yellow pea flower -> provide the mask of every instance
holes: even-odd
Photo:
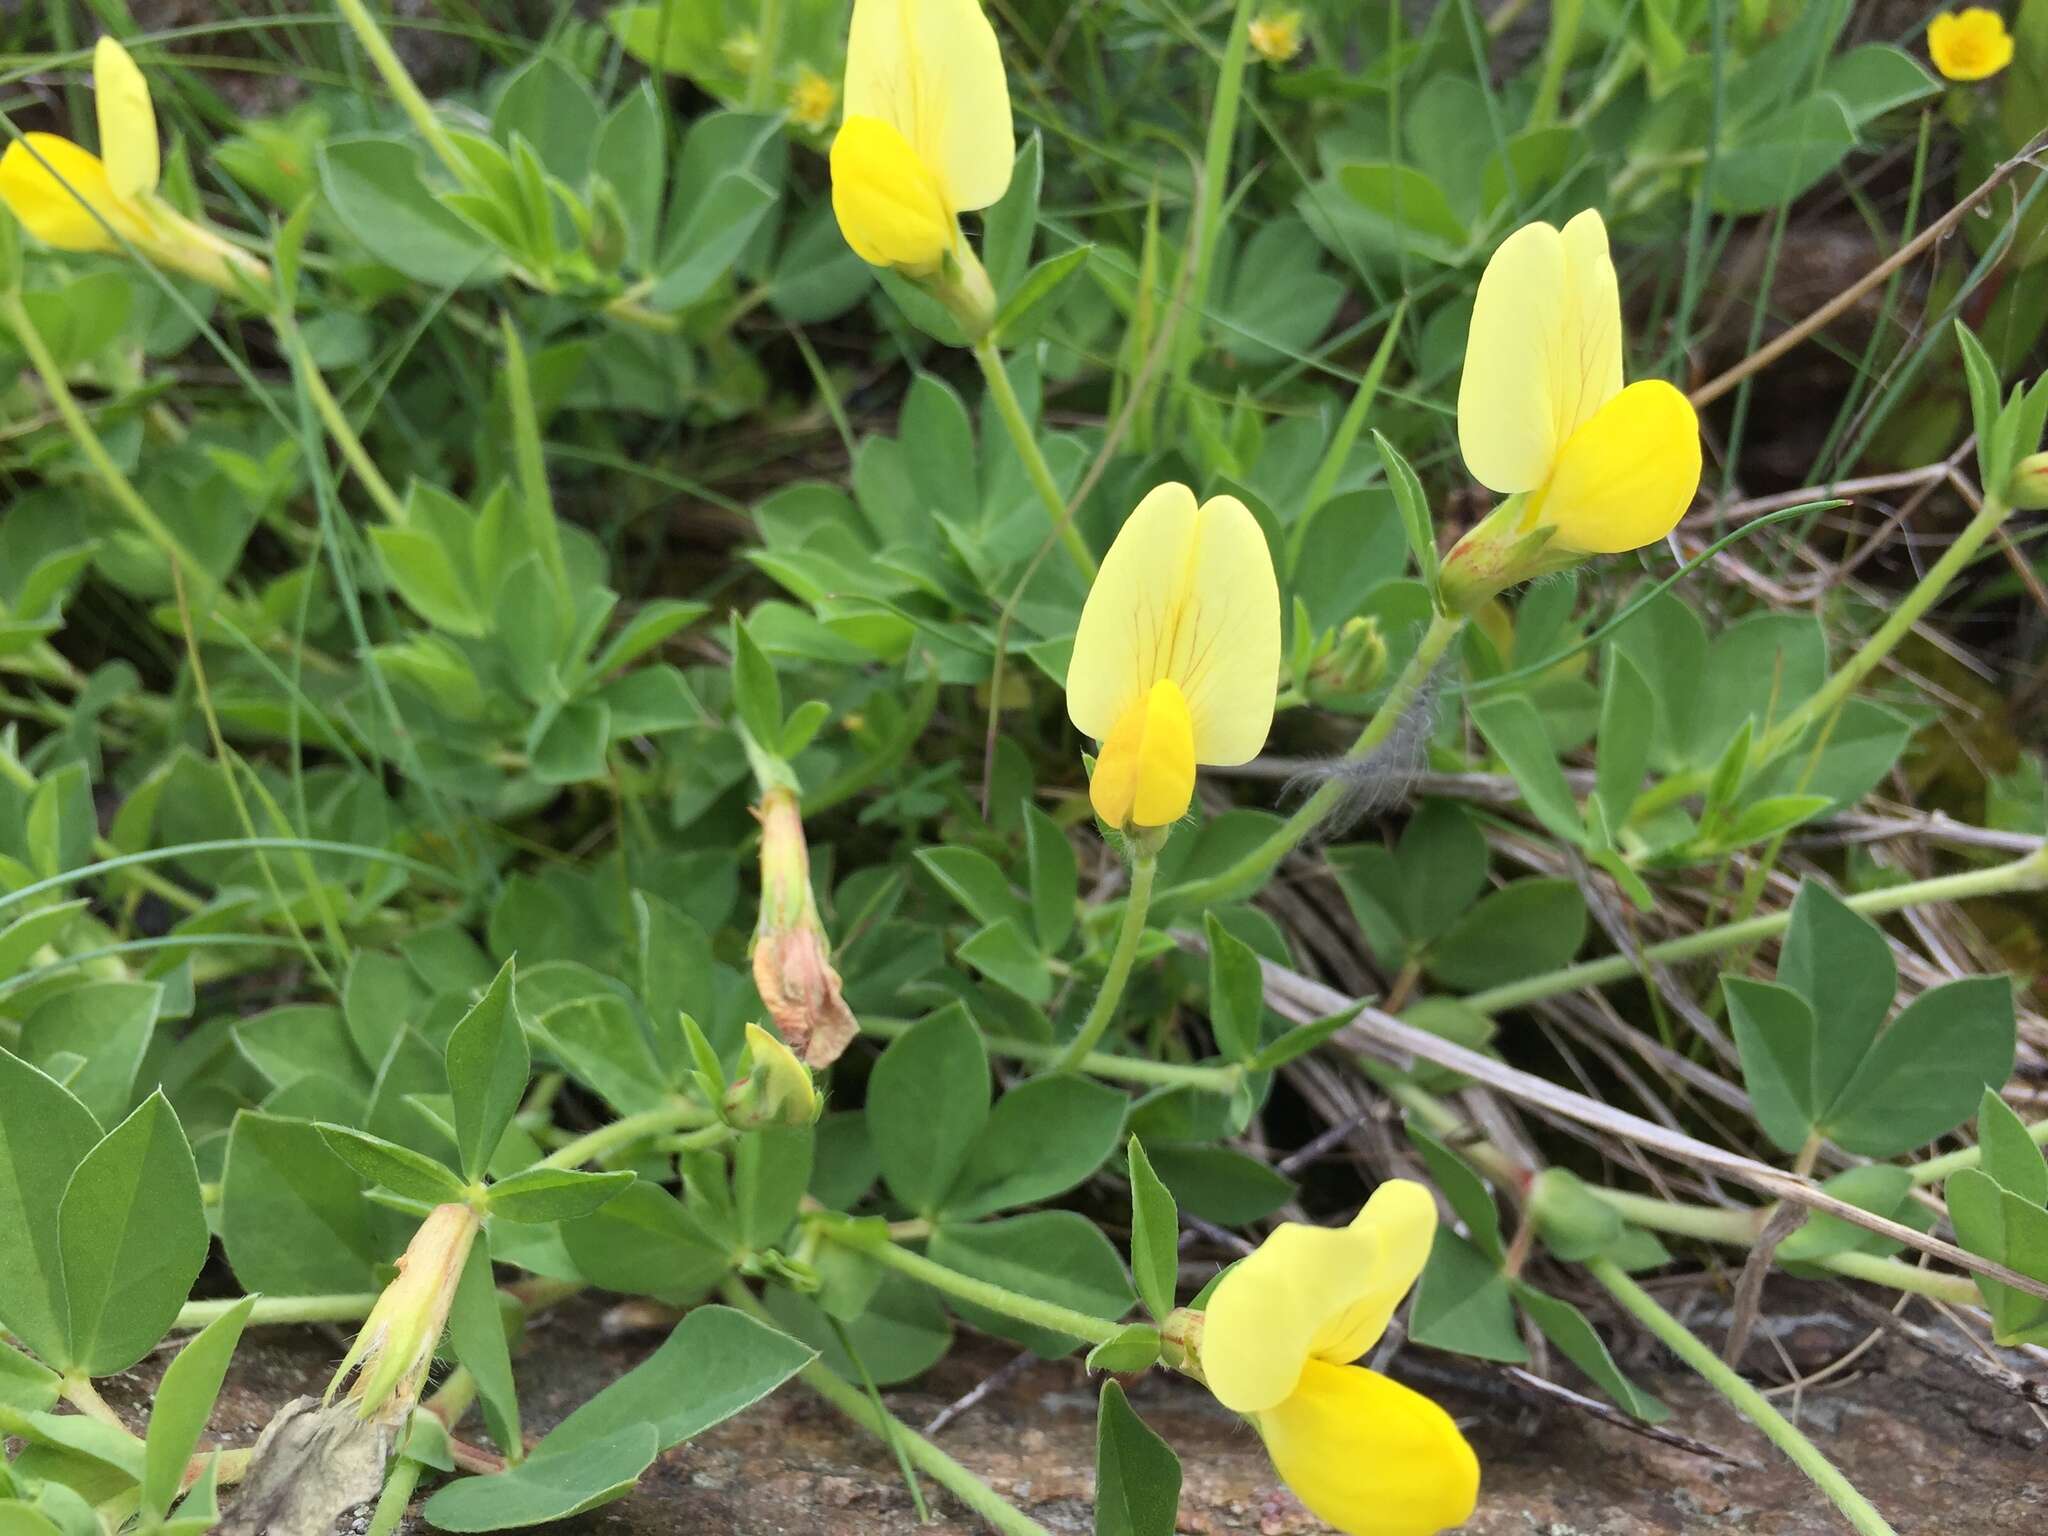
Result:
[[[1262,12],[1248,23],[1248,36],[1251,47],[1268,63],[1277,65],[1289,62],[1299,55],[1303,44],[1301,11],[1297,9]]]
[[[80,253],[120,251],[124,240],[158,264],[231,292],[237,288],[236,272],[259,284],[268,282],[265,264],[178,212],[157,194],[162,162],[149,85],[119,41],[103,35],[94,52],[95,103],[102,154],[97,156],[58,134],[30,133],[9,144],[0,158],[0,198],[33,236],[58,249]]]
[[[1482,276],[1475,300],[1458,400],[1459,439],[1467,468],[1480,483],[1509,498],[1452,550],[1443,572],[1445,602],[1456,611],[1467,611],[1508,585],[1576,563],[1588,555],[1628,551],[1662,539],[1677,524],[1697,489],[1702,465],[1698,419],[1687,397],[1665,380],[1645,380],[1623,387],[1623,343],[1617,279],[1601,214],[1588,208],[1559,229],[1541,221],[1523,226],[1500,244]]]
[[[1167,482],[1148,494],[1122,527],[1085,599],[1067,676],[1069,716],[1077,729],[1103,743],[1090,786],[1091,802],[1104,823],[1126,832],[1171,826],[1191,804],[1196,765],[1228,766],[1248,761],[1264,747],[1274,710],[1280,653],[1280,614],[1277,581],[1264,533],[1242,501],[1222,495],[1199,505],[1187,485]]]
[[[958,228],[957,215],[994,204],[1008,188],[1015,152],[1009,95],[998,41],[977,0],[854,0],[848,48],[842,125],[830,151],[833,207],[846,241],[863,260],[920,279],[939,279],[934,288],[970,326],[985,330],[995,305],[986,275]]]
[[[1317,1517],[1350,1536],[1426,1536],[1464,1523],[1475,1508],[1479,1481],[1478,1460],[1448,1414],[1431,1400],[1354,1362],[1374,1346],[1428,1258],[1437,1218],[1434,1200],[1420,1184],[1396,1179],[1382,1184],[1350,1225],[1339,1229],[1284,1223],[1218,1283],[1201,1322],[1198,1353],[1201,1373],[1220,1403],[1253,1419],[1281,1478]]]
[[[1938,71],[1950,81],[1971,82],[1982,80],[2003,71],[2012,61],[2016,47],[2000,13],[1985,7],[1970,7],[1958,12],[1942,12],[1931,21],[1926,34],[1930,55]]]

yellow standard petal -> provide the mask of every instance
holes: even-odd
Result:
[[[1374,1344],[1427,1258],[1436,1225],[1436,1208],[1427,1190],[1411,1181],[1392,1180],[1382,1185],[1350,1226],[1330,1229],[1285,1222],[1221,1279],[1205,1312],[1200,1355],[1205,1380],[1218,1400],[1239,1413],[1260,1414],[1294,1394],[1309,1362],[1342,1363],[1357,1358]]]
[[[1473,477],[1501,495],[1533,490],[1549,476],[1562,444],[1622,386],[1622,346],[1618,287],[1601,215],[1590,208],[1573,218],[1562,231],[1542,222],[1522,226],[1503,242],[1487,265],[1476,295],[1457,405],[1461,452]]]
[[[1935,17],[1928,27],[1927,39],[1931,58],[1940,74],[1953,81],[1970,82],[1985,79],[2005,69],[2014,58],[2015,45],[2000,13],[1985,7],[1971,7],[1959,12],[1945,12]]]
[[[877,266],[895,266],[919,275],[935,270],[956,236],[956,226],[937,181],[895,125],[872,116],[848,116],[835,137],[829,154],[834,214],[849,245],[863,260]]]
[[[1431,1400],[1370,1370],[1310,1360],[1296,1390],[1275,1408],[1257,1415],[1257,1424],[1278,1474],[1315,1516],[1349,1536],[1428,1536],[1464,1524],[1475,1508],[1480,1480],[1477,1458],[1447,1413]]]
[[[1590,553],[1614,553],[1635,549],[1662,539],[1677,524],[1698,489],[1702,459],[1697,415],[1687,398],[1667,381],[1646,379],[1621,391],[1566,443],[1552,480],[1529,502],[1529,527],[1552,524],[1554,548]]]
[[[999,199],[1008,187],[1015,151],[1010,102],[999,44],[978,0],[855,0],[848,46],[844,100],[846,117],[870,116],[892,124],[928,166],[951,214],[983,208]]]
[[[0,156],[0,198],[34,237],[58,249],[76,252],[108,252],[121,248],[105,227],[109,223],[130,241],[144,241],[151,231],[141,215],[115,195],[101,160],[69,140],[48,133],[31,133],[10,144]]]
[[[1278,582],[1263,531],[1244,503],[1226,495],[1198,505],[1188,486],[1170,482],[1149,493],[1119,531],[1084,604],[1068,672],[1069,716],[1080,731],[1105,742],[1159,679],[1172,679],[1185,699],[1196,763],[1232,766],[1258,755],[1270,730],[1281,656]]]
[[[95,98],[101,151],[109,183],[118,197],[133,199],[154,191],[161,175],[158,131],[149,89],[143,74],[122,45],[111,36],[102,36],[96,45],[94,59]]]
[[[1171,679],[1159,679],[1142,698],[1134,702],[1105,741],[1090,784],[1091,804],[1106,824],[1116,828],[1146,829],[1172,825],[1189,810],[1195,781],[1195,760],[1192,729],[1185,697]]]

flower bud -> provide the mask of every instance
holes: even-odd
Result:
[[[1302,12],[1298,9],[1262,12],[1248,23],[1248,35],[1251,46],[1267,63],[1284,64],[1295,58],[1302,49]]]
[[[1162,1358],[1167,1364],[1198,1380],[1202,1380],[1200,1353],[1206,1316],[1202,1311],[1176,1307],[1161,1324]]]
[[[2006,488],[2005,498],[2009,506],[2022,510],[2048,510],[2048,452],[2037,452],[2020,459]]]
[[[838,103],[838,88],[833,82],[808,65],[802,65],[787,96],[787,106],[792,122],[812,132],[820,132],[829,125]]]
[[[591,189],[591,216],[584,247],[593,265],[601,272],[616,273],[627,255],[630,240],[628,219],[617,191],[607,179],[597,177]]]
[[[726,1093],[721,1110],[726,1123],[738,1130],[805,1126],[815,1122],[822,1108],[811,1072],[784,1042],[757,1024],[749,1023],[745,1029],[749,1068],[747,1074]]]
[[[1549,1168],[1536,1177],[1530,1187],[1526,1209],[1548,1249],[1558,1258],[1571,1262],[1581,1262],[1608,1253],[1623,1237],[1623,1222],[1617,1211],[1597,1198],[1575,1174],[1560,1168]]]
[[[412,1411],[422,1391],[461,1276],[482,1223],[482,1213],[467,1205],[450,1203],[437,1206],[423,1222],[397,1264],[398,1273],[378,1299],[329,1385],[328,1399],[353,1370],[357,1373],[348,1394],[360,1417],[397,1425]]]
[[[1458,541],[1443,561],[1439,573],[1437,600],[1444,612],[1469,616],[1506,589],[1578,564],[1588,557],[1582,552],[1556,546],[1553,542],[1554,526],[1538,523],[1531,526],[1527,496],[1519,494],[1508,497]]]
[[[1370,690],[1385,673],[1388,657],[1387,646],[1376,617],[1353,617],[1343,625],[1331,647],[1310,666],[1309,673],[1310,684],[1319,692],[1338,694],[1359,694]]]
[[[754,981],[783,1041],[811,1068],[822,1068],[838,1058],[860,1029],[843,998],[840,978],[830,962],[830,946],[817,910],[809,875],[808,850],[795,791],[779,786],[768,789],[754,811],[763,831],[759,857],[762,892],[751,955]]]

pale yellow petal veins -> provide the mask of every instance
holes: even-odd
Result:
[[[1561,231],[1564,260],[1564,289],[1561,308],[1562,327],[1551,356],[1553,409],[1556,417],[1556,440],[1561,445],[1623,387],[1623,345],[1618,284],[1604,221],[1598,210],[1589,208],[1574,216]]]
[[[1126,520],[1101,565],[1083,606],[1067,672],[1068,715],[1080,733],[1106,742],[1130,709],[1164,675],[1161,638],[1170,621],[1193,546],[1198,507],[1192,490],[1173,481],[1152,489]]]
[[[1431,1536],[1466,1522],[1476,1506],[1479,1483],[1478,1460],[1447,1413],[1427,1398],[1368,1369],[1309,1361],[1293,1394],[1255,1419],[1277,1472],[1314,1515],[1348,1536]]]
[[[1552,479],[1529,503],[1530,526],[1548,524],[1554,527],[1553,547],[1592,554],[1629,551],[1660,540],[1679,522],[1698,488],[1702,463],[1698,419],[1687,397],[1666,381],[1647,379],[1623,389],[1566,443]]]
[[[111,36],[101,36],[94,53],[95,102],[100,138],[100,149],[109,183],[117,196],[130,199],[155,191],[160,175],[160,151],[157,125],[147,81],[125,48]]]
[[[956,226],[935,178],[894,125],[870,116],[848,116],[834,139],[829,156],[834,214],[851,249],[872,265],[900,267],[917,275],[934,271],[955,238]]]
[[[930,169],[953,213],[984,208],[1001,197],[1008,186],[1016,150],[1010,103],[999,43],[977,0],[855,0],[847,56],[844,108],[848,116],[872,116],[894,125]]]
[[[104,164],[97,157],[72,142],[52,134],[31,133],[10,144],[0,156],[0,198],[34,237],[58,249],[76,252],[109,252],[121,248],[106,227],[108,223],[133,242],[147,239],[149,228],[112,190]]]
[[[1118,829],[1143,829],[1169,826],[1187,814],[1196,778],[1193,739],[1186,701],[1172,679],[1161,679],[1131,706],[1105,742],[1090,785],[1091,805],[1107,824]]]
[[[1555,228],[1539,221],[1519,228],[1497,248],[1480,278],[1470,324],[1457,406],[1460,448],[1470,474],[1483,485],[1503,495],[1535,489],[1549,475],[1560,443],[1551,397],[1550,353],[1562,325],[1566,260],[1563,238]]]
[[[1263,530],[1247,507],[1235,497],[1218,496],[1202,504],[1197,513],[1187,573],[1178,601],[1177,626],[1166,648],[1165,670],[1186,694],[1193,725],[1195,759],[1204,765],[1229,766],[1249,761],[1263,749],[1270,731],[1276,699],[1281,649],[1280,597],[1270,550]]]
[[[1426,1187],[1408,1179],[1383,1181],[1351,1224],[1353,1229],[1370,1232],[1374,1240],[1372,1262],[1354,1276],[1355,1298],[1340,1312],[1322,1321],[1310,1345],[1312,1357],[1337,1365],[1358,1360],[1379,1341],[1396,1309],[1416,1282],[1430,1254],[1438,1221],[1436,1202]]]

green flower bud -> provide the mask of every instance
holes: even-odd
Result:
[[[727,1092],[722,1106],[725,1123],[742,1130],[778,1126],[804,1126],[815,1122],[822,1108],[811,1072],[779,1038],[752,1022],[745,1031],[750,1071]]]
[[[2048,510],[2048,452],[2036,452],[2021,459],[2015,467],[2006,489],[2005,498],[2010,507],[2023,510]]]

